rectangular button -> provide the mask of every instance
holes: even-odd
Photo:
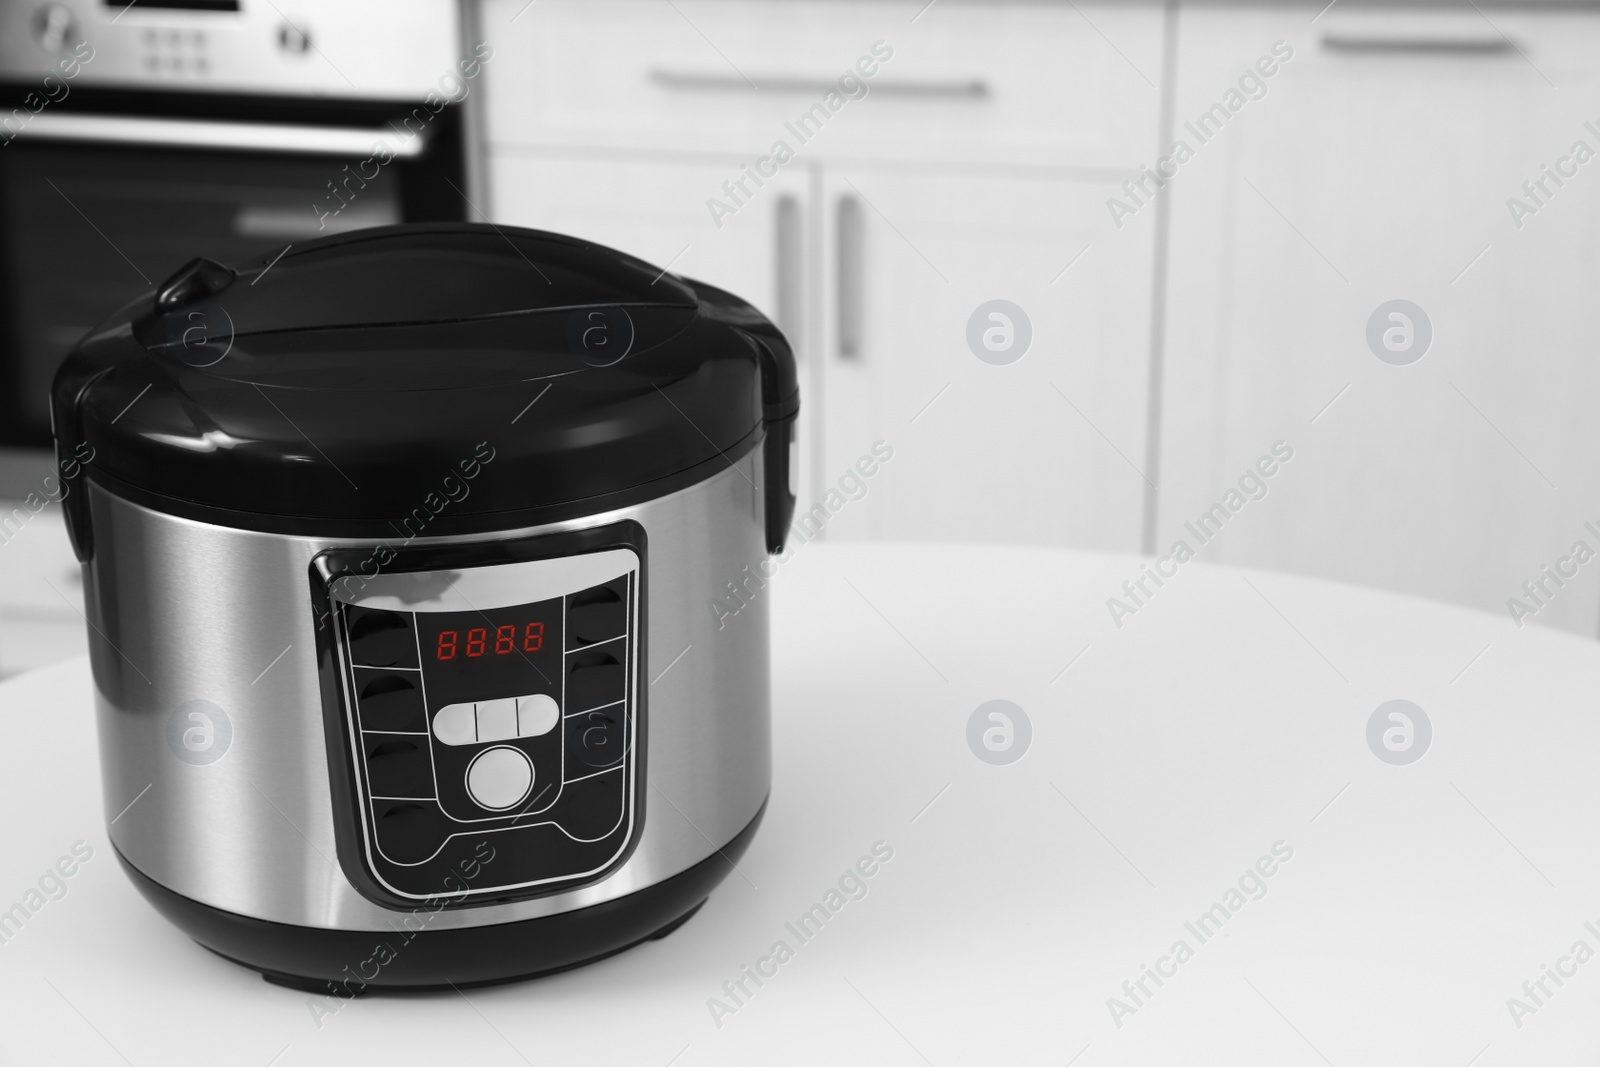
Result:
[[[380,670],[358,667],[354,671],[358,697],[360,728],[371,731],[420,732],[427,729],[426,709],[417,682],[417,672]]]
[[[619,656],[626,655],[625,645],[620,643],[568,654],[567,659],[568,678],[565,696],[565,709],[568,714],[616,702],[625,696],[626,680],[623,663]]]
[[[433,734],[443,744],[454,746],[476,743],[477,739],[476,712],[474,703],[453,703],[439,710],[433,719]]]
[[[411,613],[346,606],[345,613],[352,663],[360,666],[418,668],[417,653]]]
[[[518,735],[517,722],[517,702],[515,697],[476,702],[477,732],[477,741],[482,742],[505,740],[514,738]]]
[[[561,718],[560,706],[551,696],[541,694],[517,698],[519,736],[524,737],[542,736],[557,726]]]
[[[613,639],[626,633],[628,578],[623,576],[604,586],[598,586],[570,595],[566,617],[569,650]]]
[[[406,735],[364,733],[363,740],[370,788],[374,796],[396,798],[420,798],[431,799],[434,795],[432,766],[426,738]]]

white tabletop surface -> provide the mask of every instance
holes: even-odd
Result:
[[[87,663],[80,657],[0,685],[5,825],[0,863],[0,910],[20,900],[81,839],[94,854],[0,951],[0,1064],[622,1063],[1129,1064],[1479,1065],[1593,1063],[1600,1054],[1600,960],[1560,963],[1580,940],[1600,952],[1600,865],[1595,816],[1600,810],[1600,645],[1457,608],[1326,583],[1189,563],[1118,630],[1105,606],[1140,561],[1037,549],[802,547],[774,580],[775,780],[767,817],[747,856],[691,922],[666,939],[557,977],[470,992],[361,998],[319,1022],[308,995],[272,986],[194,945],[144,903],[116,865],[102,823]],[[1406,767],[1382,762],[1367,745],[1367,721],[1379,704],[1400,697],[1423,707],[1435,730],[1427,755]],[[1017,763],[981,762],[967,746],[968,717],[991,699],[1014,701],[1032,721],[1032,745]],[[808,944],[785,929],[881,840],[894,854]],[[1186,929],[1279,842],[1294,851],[1206,944]],[[719,1026],[707,1002],[782,939],[795,954]],[[1194,954],[1117,1021],[1107,1004],[1182,939]],[[1577,972],[1534,1004],[1522,990],[1546,965]],[[1513,1019],[1510,996],[1535,1009]]]

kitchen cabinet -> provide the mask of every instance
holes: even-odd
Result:
[[[1157,542],[1164,548],[1213,505],[1276,440],[1288,441],[1295,455],[1268,483],[1268,493],[1229,518],[1202,557],[1313,574],[1448,600],[1512,617],[1506,604],[1581,539],[1600,549],[1584,521],[1600,519],[1600,372],[1584,311],[1600,281],[1600,162],[1561,164],[1574,173],[1559,187],[1547,180],[1543,208],[1517,222],[1506,204],[1581,141],[1600,152],[1600,138],[1584,121],[1600,118],[1600,17],[1560,11],[1331,9],[1313,25],[1299,9],[1184,7],[1180,20],[1175,115],[1196,152],[1173,184]],[[1421,307],[1433,331],[1427,352],[1408,366],[1383,362],[1368,345],[1367,322],[1379,305],[1400,298]],[[1535,621],[1594,636],[1600,623],[1600,563],[1589,563],[1559,588],[1548,580]],[[1203,144],[1184,130],[1281,39],[1294,49],[1258,98],[1250,100]]]
[[[1154,229],[1149,215],[1118,231],[1104,201],[1146,159],[1154,139],[1162,21],[1157,4],[1063,6],[942,4],[919,15],[921,3],[637,3],[522,5],[488,0],[478,15],[497,56],[485,69],[486,151],[492,216],[505,222],[579,233],[744,295],[780,324],[796,346],[802,378],[800,511],[828,537],[1051,543],[1130,552],[1139,545]],[[982,304],[999,298],[1022,308],[1032,335],[1026,354],[1006,366],[982,362],[968,344],[968,321]],[[846,100],[820,133],[801,142],[791,121],[824,95],[828,83],[881,40],[893,48],[861,98]],[[795,156],[738,185],[784,139]],[[592,47],[594,26],[606,26],[604,47]],[[871,456],[879,440],[894,458]]]
[[[81,655],[87,650],[86,626],[82,612],[82,573],[68,540],[59,505],[47,504],[36,511],[26,499],[0,500],[0,678]],[[37,505],[42,498],[35,496],[31,504]]]
[[[598,168],[588,158],[560,158],[544,153],[498,156],[490,171],[500,218],[510,223],[582,234],[748,297],[796,341],[804,390],[800,481],[803,510],[833,504],[801,528],[829,536],[1063,543],[1108,550],[1136,550],[1144,482],[1138,468],[1144,436],[1150,241],[1136,235],[1093,249],[1104,213],[1096,187],[1054,179],[996,179],[866,169],[785,173],[718,229],[699,200],[728,174],[724,166],[634,161]],[[967,343],[967,321],[980,305],[999,297],[1022,307],[1031,336],[1025,355],[1007,366],[980,362]],[[881,440],[894,455],[868,478],[859,477],[858,462],[877,468],[872,447]]]
[[[1142,497],[1151,258],[1150,229],[1107,237],[1103,190],[1097,184],[1057,179],[908,173],[891,169],[837,168],[823,178],[823,254],[830,276],[820,351],[826,430],[822,474],[835,486],[874,440],[889,441],[896,455],[860,502],[843,507],[828,528],[839,536],[1068,544],[1106,550],[1137,551]],[[981,360],[970,346],[968,324],[979,308],[999,298],[1022,310],[1012,323],[980,316],[981,329],[1011,329],[1013,346],[1032,334],[1020,359],[997,365]]]

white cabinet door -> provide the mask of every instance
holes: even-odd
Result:
[[[811,502],[855,487],[848,475],[879,439],[895,451],[859,499],[843,504],[828,523],[828,536],[1047,544],[1124,551],[1138,550],[1143,480],[1152,233],[1149,226],[1117,232],[1109,226],[1102,184],[1059,179],[919,173],[888,168],[833,168],[826,177],[822,242],[827,294],[821,341],[825,446]],[[1022,310],[984,310],[997,299]],[[968,325],[977,314],[976,349]]]
[[[1185,8],[1179,38],[1178,132],[1194,151],[1174,182],[1159,522],[1161,544],[1198,540],[1184,526],[1209,510],[1277,440],[1287,441],[1295,455],[1267,484],[1267,496],[1234,511],[1201,556],[1350,580],[1510,614],[1506,603],[1580,540],[1600,549],[1582,522],[1600,517],[1600,373],[1587,311],[1600,284],[1600,161],[1562,163],[1578,140],[1600,153],[1600,134],[1584,120],[1600,118],[1600,17],[1582,13],[1366,10],[1340,6],[1313,23],[1298,9]],[[1368,318],[1393,299],[1423,308],[1433,336],[1424,356],[1406,366],[1380,360],[1368,342]],[[1600,616],[1600,561],[1559,588],[1547,580],[1535,620],[1594,635]],[[1507,205],[1548,164],[1570,172],[1560,188],[1548,178],[1538,213],[1516,221]],[[1245,77],[1278,40],[1294,50],[1268,80]],[[1213,113],[1204,142],[1185,125]]]

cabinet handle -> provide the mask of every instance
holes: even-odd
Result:
[[[844,195],[839,198],[837,206],[837,309],[838,350],[841,358],[854,360],[861,358],[861,339],[863,315],[863,242],[862,213],[859,201],[854,196]]]
[[[1327,51],[1354,54],[1407,56],[1413,55],[1460,56],[1498,56],[1510,53],[1516,48],[1509,39],[1500,36],[1460,38],[1438,37],[1395,37],[1330,34],[1321,37],[1322,48]]]
[[[791,93],[820,94],[832,90],[839,91],[838,79],[825,77],[759,76],[750,81],[739,76],[658,69],[649,72],[650,80],[669,90],[700,90],[742,93]],[[977,99],[987,98],[991,93],[988,83],[981,79],[953,80],[907,80],[875,82],[868,87],[871,93],[908,96]]]
[[[780,196],[776,204],[775,225],[776,324],[797,352],[802,349],[797,343],[802,317],[802,240],[799,202],[796,196],[786,193]]]

